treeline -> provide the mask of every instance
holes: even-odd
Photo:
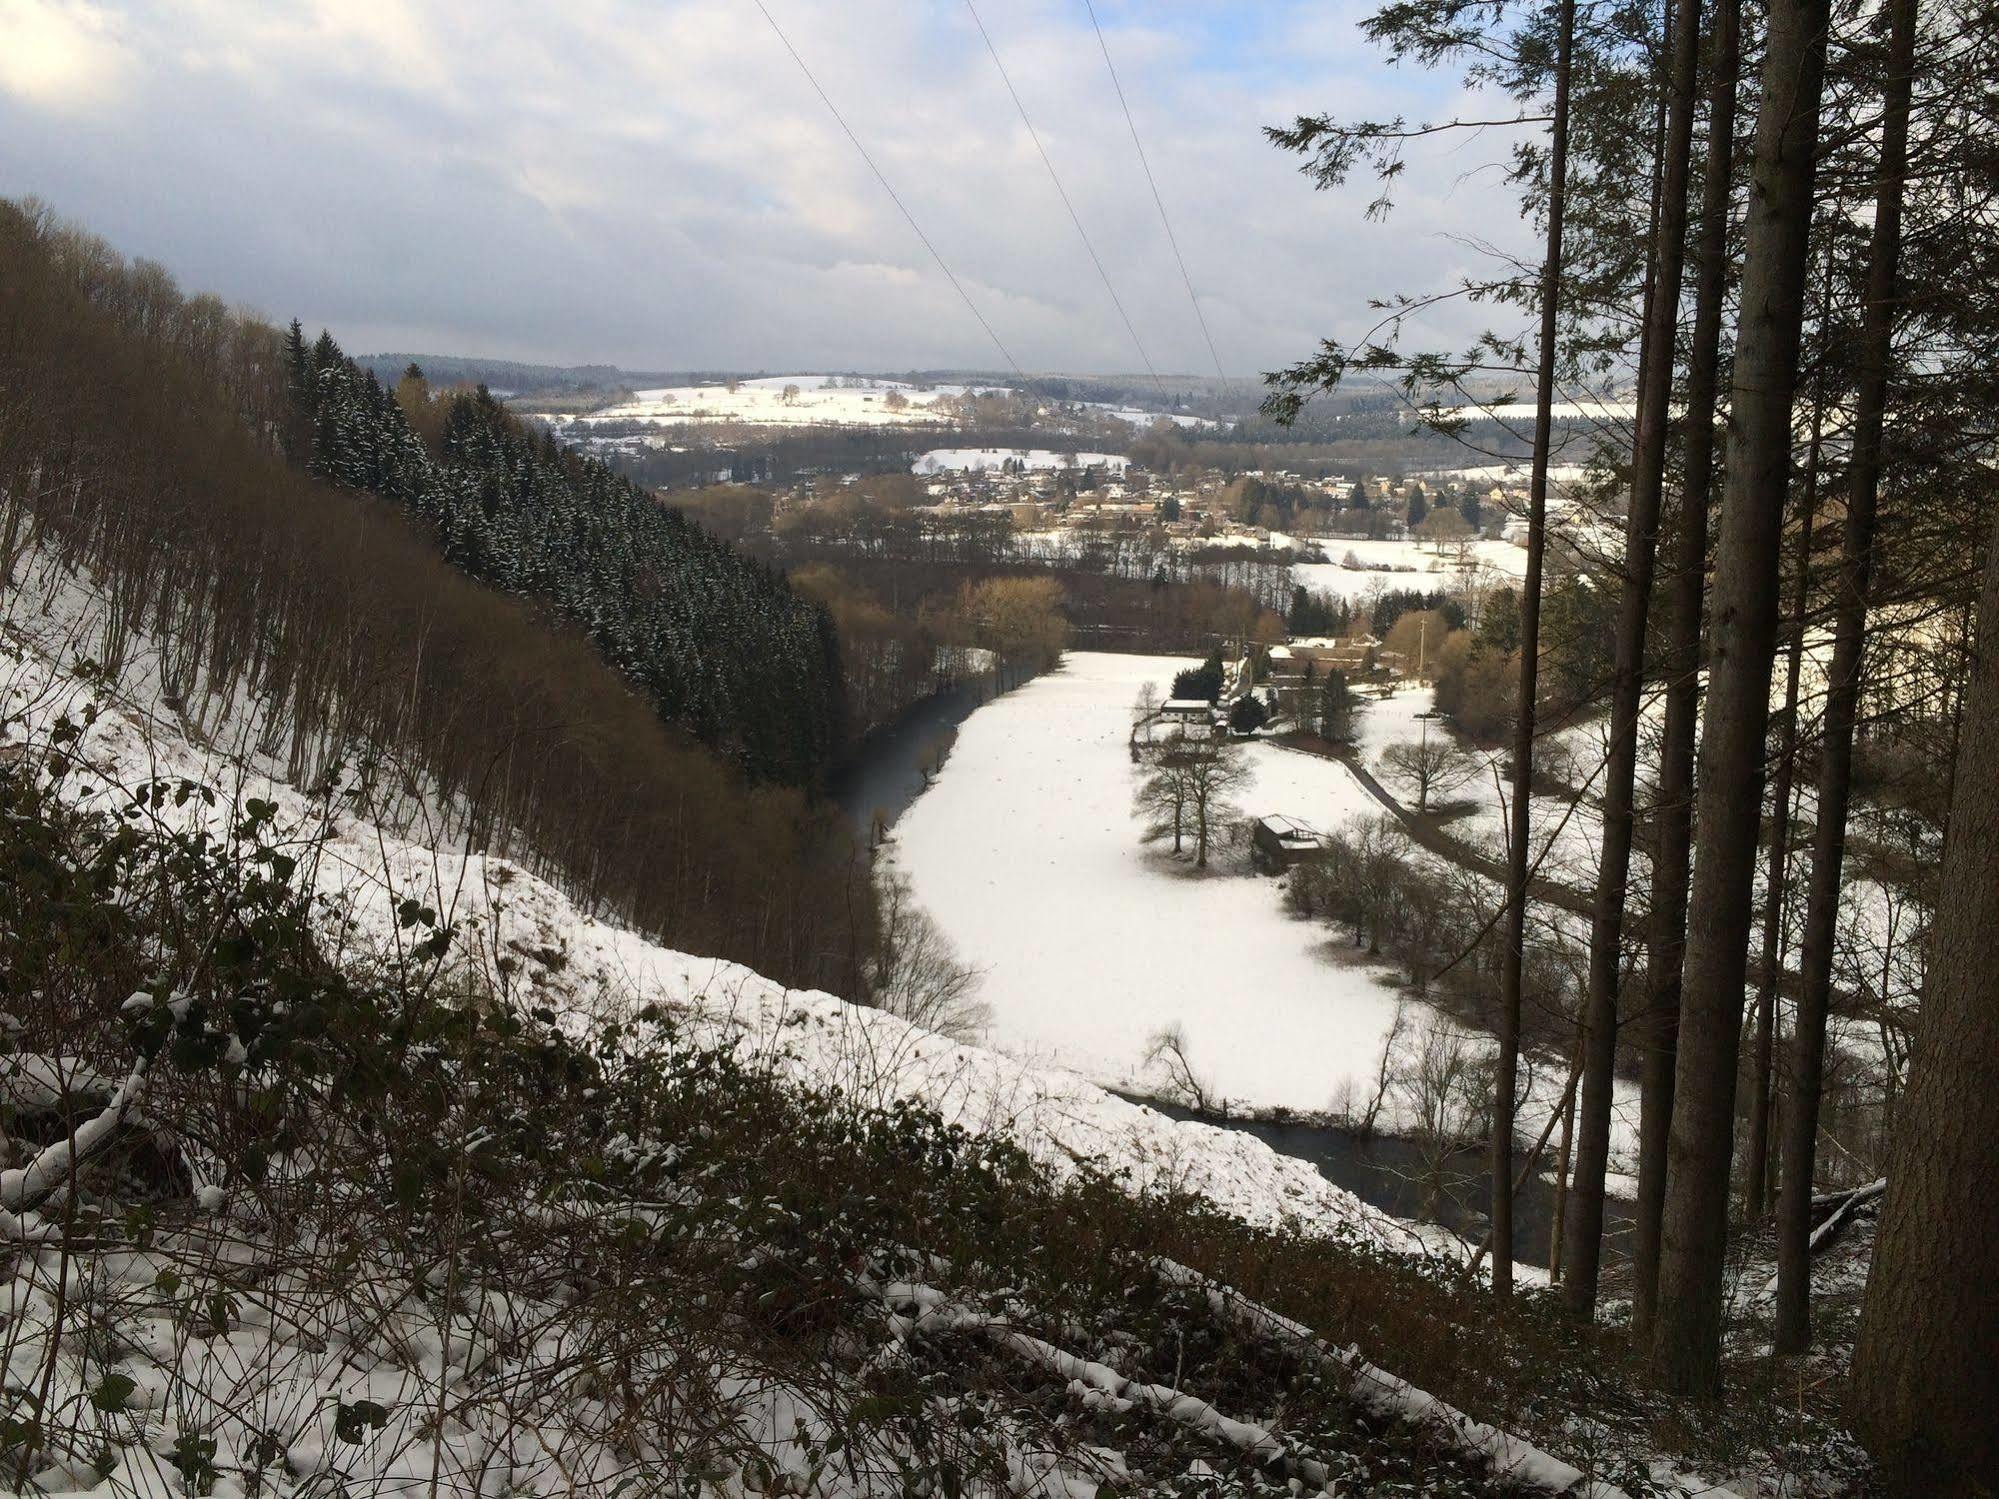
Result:
[[[472,509],[460,539],[542,587],[567,586],[578,558],[584,575],[570,608],[639,606],[667,641],[696,637],[707,602],[737,600],[755,617],[711,620],[701,660],[736,692],[789,692],[791,703],[823,704],[831,687],[734,672],[714,658],[759,642],[826,640],[824,615],[664,512],[655,535],[708,575],[705,595],[672,577],[671,554],[592,550],[586,504],[627,493],[502,422],[476,397],[452,405],[462,459],[433,457],[413,432],[382,453],[374,438],[401,430],[371,382],[329,362],[314,429],[322,467],[378,459],[390,470],[342,476],[384,483],[397,502],[311,477],[283,456],[299,436],[284,335],[209,296],[183,297],[160,266],[132,263],[33,205],[0,204],[0,572],[11,592],[30,563],[85,573],[102,599],[97,659],[115,674],[142,633],[158,643],[165,696],[200,734],[247,721],[259,748],[305,787],[357,756],[386,756],[453,836],[521,858],[591,903],[688,950],[740,960],[782,981],[859,993],[872,909],[866,878],[833,814],[791,787],[758,788],[672,726],[549,609],[472,581],[441,556],[411,495],[425,492]],[[753,726],[721,741],[752,751],[763,742]],[[524,511],[551,506],[542,531]],[[612,641],[619,621],[590,621]],[[397,490],[426,476],[442,488]]]
[[[1003,587],[990,597],[1047,599],[1063,625],[1062,636],[1094,649],[1202,653],[1219,640],[1280,640],[1291,592],[1291,554],[1220,547],[1193,549],[1169,546],[1158,529],[1126,520],[1077,526],[1060,541],[1021,533],[1009,511],[966,508],[936,512],[918,508],[927,495],[915,479],[905,473],[867,476],[777,513],[770,493],[747,485],[713,485],[668,496],[706,527],[784,568],[798,590],[826,604],[836,619],[853,742],[889,722],[909,705],[965,676],[992,670],[1002,682],[1016,682],[1053,661],[1043,621],[1023,627],[1012,609],[967,608],[966,599],[1002,584],[1041,584],[1035,592]],[[993,653],[990,661],[965,655],[967,648]]]
[[[1507,865],[1492,1143],[1493,1286],[1511,1290],[1509,1242],[1537,729],[1548,612],[1598,620],[1601,655],[1578,661],[1606,701],[1596,887],[1575,1047],[1581,1062],[1560,1295],[1578,1321],[1600,1311],[1615,1056],[1626,1036],[1639,1039],[1642,1075],[1629,1338],[1669,1389],[1714,1396],[1732,1373],[1729,1220],[1772,1216],[1777,1246],[1772,1328],[1745,1340],[1785,1357],[1842,1353],[1843,1331],[1814,1349],[1813,1256],[1841,929],[1867,827],[1858,770],[1887,751],[1947,814],[1933,924],[1897,945],[1927,962],[1905,1085],[1882,1096],[1892,1142],[1867,1297],[1845,1391],[1846,1411],[1896,1493],[1992,1493],[1999,1486],[1998,1231],[1988,1184],[1999,1161],[1999,1010],[1991,1004],[1990,931],[1999,921],[1999,752],[1983,726],[1999,708],[1999,564],[1991,474],[1999,183],[1991,152],[1999,21],[1989,4],[1913,0],[1852,9],[1818,0],[1714,0],[1614,11],[1549,0],[1469,29],[1449,0],[1387,7],[1365,27],[1387,50],[1503,87],[1535,133],[1514,141],[1509,176],[1546,239],[1538,265],[1504,260],[1460,291],[1534,314],[1535,336],[1493,327],[1465,353],[1405,346],[1414,328],[1391,318],[1376,343],[1321,348],[1273,377],[1267,412],[1290,420],[1316,392],[1391,371],[1413,399],[1449,402],[1506,365],[1532,383],[1535,412],[1526,574],[1518,602]],[[1544,497],[1562,393],[1605,385],[1634,392],[1632,422],[1583,435],[1614,475],[1625,543],[1596,603],[1546,586]],[[1407,136],[1477,127],[1303,116],[1268,132],[1322,188],[1371,172],[1392,199]],[[1784,910],[1793,869],[1804,873],[1801,922]],[[1788,969],[1797,992],[1782,1006],[1776,975]],[[1423,305],[1429,288],[1382,304]]]
[[[435,535],[447,559],[475,579],[545,603],[585,632],[606,660],[643,690],[662,717],[739,765],[753,778],[808,786],[823,779],[845,736],[837,640],[825,612],[792,592],[782,579],[597,461],[569,453],[510,414],[482,388],[434,397],[414,364],[393,395],[323,333],[309,349],[294,322],[285,349],[285,383],[295,420],[286,426],[286,448],[314,475],[400,504]]]

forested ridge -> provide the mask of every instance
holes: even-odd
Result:
[[[345,355],[326,332],[309,347],[294,321],[285,350],[286,389],[295,415],[286,446],[315,476],[391,499],[422,521],[453,565],[482,582],[547,604],[586,632],[606,661],[644,690],[662,716],[760,779],[804,785],[819,781],[841,747],[844,723],[838,643],[826,611],[792,592],[783,579],[595,460],[559,449],[551,437],[528,430],[481,387],[434,397],[415,366],[393,394]]]
[[[327,340],[309,427],[289,389],[297,375],[283,332],[208,295],[184,296],[161,266],[124,257],[35,204],[0,203],[0,585],[31,610],[37,586],[68,577],[95,596],[86,650],[113,682],[140,657],[190,734],[268,757],[297,786],[346,785],[428,820],[432,840],[504,853],[564,883],[583,902],[693,952],[739,960],[782,982],[863,995],[874,908],[867,873],[836,815],[795,785],[818,774],[839,720],[830,623],[778,579],[594,465],[553,453],[475,395],[436,402],[436,451],[376,382],[358,376]],[[481,570],[478,583],[440,556],[437,538]]]

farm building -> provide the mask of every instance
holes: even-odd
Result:
[[[1216,706],[1204,699],[1170,699],[1160,706],[1158,723],[1169,735],[1177,733],[1185,737],[1204,738],[1212,735],[1216,726]]]
[[[1280,814],[1272,814],[1257,818],[1251,834],[1252,856],[1261,868],[1278,871],[1323,858],[1326,853],[1326,841],[1319,832],[1299,820]]]

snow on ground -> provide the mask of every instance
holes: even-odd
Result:
[[[1100,412],[1140,428],[1149,428],[1158,421],[1164,419],[1183,429],[1201,429],[1226,427],[1228,423],[1222,420],[1183,414],[1155,412],[1140,407],[1097,402],[1080,402],[1083,408]]]
[[[1432,479],[1455,483],[1476,483],[1526,485],[1531,479],[1531,465],[1525,459],[1509,462],[1412,471],[1408,477],[1427,480]],[[1589,470],[1585,464],[1551,464],[1549,470],[1550,483],[1554,486],[1575,485],[1588,477]],[[1558,501],[1559,495],[1551,493],[1550,502]]]
[[[1110,1087],[1145,1092],[1165,1081],[1145,1057],[1151,1039],[1164,1027],[1180,1027],[1195,1071],[1213,1092],[1243,1108],[1327,1112],[1346,1090],[1369,1096],[1399,999],[1390,971],[1361,962],[1339,934],[1288,914],[1275,881],[1245,873],[1240,852],[1221,850],[1215,873],[1200,879],[1145,845],[1131,806],[1130,705],[1144,684],[1165,688],[1189,659],[1070,652],[1061,668],[979,708],[963,725],[945,770],[895,826],[896,860],[935,919],[984,978],[981,996],[992,1009],[989,1041],[1010,1054],[1060,1063]],[[1259,740],[1244,747],[1253,780],[1238,802],[1251,815],[1282,813],[1325,831],[1383,810],[1338,762]],[[1362,718],[1362,755],[1372,762],[1388,744],[1417,737],[1429,690],[1417,688],[1371,705]],[[1536,1136],[1564,1083],[1558,1062],[1532,1066],[1531,1096],[1520,1111],[1523,1135]],[[1621,1097],[1615,1150],[1635,1147],[1635,1100]]]
[[[1030,470],[1056,469],[1072,465],[1077,468],[1097,467],[1122,472],[1131,460],[1122,456],[1097,452],[1068,453],[1039,449],[982,447],[931,450],[919,456],[911,468],[915,474],[930,475],[945,471],[997,470],[1010,461]]]
[[[781,426],[884,426],[930,424],[955,420],[955,414],[938,408],[938,402],[967,394],[967,386],[945,385],[922,388],[902,382],[853,376],[797,375],[754,378],[732,383],[659,388],[637,391],[630,401],[581,416],[550,418],[563,424],[585,428],[608,422],[641,422],[661,426],[728,423]],[[906,404],[897,406],[888,401],[892,391]]]
[[[1606,750],[1606,722],[1595,720],[1551,732],[1537,747],[1537,767],[1559,766],[1586,795],[1582,799],[1537,793],[1531,799],[1530,861],[1538,874],[1587,894],[1594,890],[1603,829],[1596,795]],[[1452,837],[1495,858],[1503,858],[1507,835],[1508,777],[1507,752],[1465,745],[1465,754],[1476,769],[1469,779],[1438,797],[1442,803],[1470,804],[1468,810],[1442,824]],[[1407,805],[1414,805],[1414,791],[1398,783],[1382,756],[1391,745],[1420,740],[1434,699],[1430,687],[1411,684],[1370,702],[1360,721],[1359,753],[1364,764]],[[1627,1160],[1636,1167],[1638,1096],[1636,1086],[1619,1079],[1614,1088],[1612,1150],[1614,1162]],[[1531,1102],[1523,1108],[1523,1133],[1537,1135],[1562,1087],[1561,1067],[1552,1063],[1538,1068],[1530,1086]],[[1533,913],[1582,948],[1589,940],[1589,921],[1575,913],[1535,902]],[[1633,850],[1632,901],[1640,901],[1649,872],[1642,852]],[[1441,721],[1432,721],[1427,732],[1433,736],[1451,732]]]
[[[489,982],[533,985],[526,1000],[580,1017],[622,1013],[654,1002],[679,1016],[696,1039],[733,1044],[741,1054],[809,1084],[841,1086],[862,1099],[921,1101],[971,1130],[1002,1132],[1058,1173],[1086,1162],[1128,1173],[1133,1186],[1192,1190],[1251,1223],[1347,1226],[1397,1248],[1416,1249],[1449,1241],[1402,1224],[1331,1184],[1313,1168],[1237,1131],[1175,1120],[1107,1093],[1074,1072],[951,1042],[883,1013],[818,992],[788,990],[737,964],[680,953],[578,911],[560,891],[511,861],[413,841],[351,814],[338,814],[320,859],[308,862],[329,905],[328,945],[343,951],[386,951],[400,939],[395,907],[407,897],[432,906],[462,931],[456,950],[485,965]],[[197,799],[173,815],[227,824],[244,798],[263,797],[279,806],[278,823],[304,838],[323,827],[321,810],[280,780],[269,763],[244,763],[190,742],[152,700],[99,696],[69,672],[69,662],[101,655],[74,586],[64,585],[50,610],[27,607],[16,592],[0,625],[0,743],[43,742],[57,718],[96,700],[101,707],[79,750],[97,774],[94,806],[122,806],[121,790],[160,778],[189,778],[216,786],[224,804],[205,811]],[[509,952],[552,950],[563,954],[563,963],[507,981],[496,958]],[[1267,885],[1236,881],[1268,913],[1274,893]],[[1081,964],[1062,994],[1088,994],[1091,969]]]
[[[1175,671],[1194,662],[1155,657],[1071,652],[1062,667],[981,708],[966,721],[943,774],[896,825],[897,856],[921,899],[970,962],[987,970],[982,995],[993,1010],[991,1040],[1014,1054],[1050,1058],[1114,1087],[1143,1087],[1147,1041],[1164,1026],[1182,1026],[1194,1066],[1220,1094],[1251,1107],[1326,1110],[1344,1085],[1371,1082],[1397,999],[1370,968],[1351,963],[1329,933],[1286,915],[1273,881],[1232,872],[1196,880],[1141,845],[1131,805],[1130,704],[1145,683],[1166,687]],[[1240,803],[1251,813],[1286,813],[1323,829],[1369,809],[1367,794],[1335,763],[1258,743],[1248,749],[1255,781]],[[1233,871],[1242,857],[1222,850],[1217,863]]]
[[[1458,588],[1463,580],[1456,548],[1447,547],[1440,552],[1432,543],[1415,541],[1319,538],[1316,543],[1330,560],[1323,563],[1298,563],[1292,568],[1294,582],[1316,592],[1357,602],[1373,590],[1412,589],[1426,591]],[[1483,539],[1470,543],[1470,556],[1481,566],[1514,581],[1525,575],[1525,549],[1497,539]],[[1344,565],[1350,555],[1360,564],[1357,568]]]

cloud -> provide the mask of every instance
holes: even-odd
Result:
[[[209,0],[88,8],[0,0],[15,45],[0,64],[0,193],[37,192],[129,251],[161,258],[188,283],[332,329],[347,344],[662,368],[1001,366],[1001,357],[751,0],[587,0],[557,8],[514,0],[300,0],[249,7]],[[1532,239],[1491,174],[1466,174],[1505,153],[1504,141],[1440,142],[1412,155],[1397,214],[1384,226],[1363,220],[1370,185],[1317,194],[1259,131],[1302,110],[1429,116],[1452,107],[1455,80],[1387,69],[1353,29],[1361,9],[1317,0],[1097,1],[1096,8],[1225,369],[1248,376],[1369,324],[1368,297],[1439,289],[1479,264],[1456,236],[1471,233],[1517,249]],[[962,3],[764,1],[1007,350],[1029,369],[1136,370],[1141,362]],[[1213,369],[1080,0],[986,0],[980,12],[1155,367]],[[1436,338],[1462,344],[1484,315],[1455,309],[1430,317]]]
[[[40,108],[63,114],[103,107],[115,91],[125,68],[115,19],[99,6],[46,0],[0,0],[0,37],[7,39],[0,49],[0,92],[22,98]]]

